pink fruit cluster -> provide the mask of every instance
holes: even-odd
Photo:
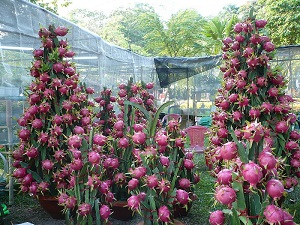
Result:
[[[14,176],[20,182],[22,191],[35,195],[41,192],[54,191],[57,187],[66,186],[62,181],[69,175],[66,171],[59,171],[65,166],[73,163],[74,168],[79,168],[80,162],[73,162],[67,153],[67,149],[77,149],[82,144],[76,133],[80,130],[84,133],[88,133],[91,127],[92,107],[93,103],[89,101],[88,96],[93,93],[92,89],[83,87],[79,83],[79,75],[76,71],[75,65],[64,58],[75,55],[70,49],[66,40],[58,40],[57,36],[65,36],[68,30],[62,27],[56,28],[50,25],[49,30],[43,27],[39,31],[39,35],[42,41],[42,48],[33,51],[34,59],[30,70],[33,80],[29,87],[28,101],[29,105],[25,110],[24,114],[18,119],[18,123],[21,127],[18,133],[20,141],[19,146],[13,153],[15,171]],[[69,137],[65,136],[67,130],[75,135]],[[37,172],[41,177],[32,176],[32,172]],[[59,51],[58,56],[55,51]],[[44,176],[48,174],[51,176]]]
[[[100,96],[95,98],[95,103],[96,101],[99,105],[99,111],[95,114],[98,119],[94,124],[95,127],[99,127],[99,129],[103,131],[103,135],[107,136],[111,134],[116,118],[115,112],[114,109],[114,105],[116,101],[116,97],[112,95],[112,90],[105,87],[103,91],[101,91]]]
[[[154,103],[155,98],[152,92],[154,85],[153,83],[148,83],[146,84],[142,82],[133,83],[132,79],[130,79],[127,84],[123,83],[119,84],[119,90],[118,94],[119,98],[117,100],[119,107],[122,112],[123,113],[119,115],[119,118],[122,118],[125,109],[124,105],[124,101],[129,101],[140,105],[147,111],[152,112],[150,113],[155,113],[157,109]],[[137,124],[142,123],[140,124],[144,124],[148,121],[145,121],[145,117],[141,111],[140,110],[136,110],[134,119],[134,123]]]
[[[158,218],[161,223],[169,223],[174,217],[174,207],[181,207],[186,208],[196,197],[194,193],[194,185],[200,181],[199,175],[195,173],[196,166],[193,161],[194,153],[189,153],[185,154],[184,147],[186,133],[180,130],[178,122],[174,120],[169,122],[165,128],[157,127],[153,142],[149,142],[150,138],[149,135],[142,136],[142,140],[134,141],[133,139],[135,159],[135,168],[130,168],[131,179],[128,183],[128,188],[133,196],[128,199],[128,204],[134,211],[142,211],[142,205],[148,205],[152,204],[154,199],[160,199],[159,201],[155,201],[155,205],[152,205],[151,208],[145,209],[144,213],[151,218],[155,212]],[[136,197],[140,192],[146,193],[146,197],[142,200]],[[148,134],[146,125],[143,130],[139,131]],[[132,139],[136,138],[133,134]],[[171,183],[175,184],[174,188]],[[131,202],[134,197],[135,201]]]
[[[94,125],[101,130],[103,145],[102,150],[106,152],[104,163],[106,177],[112,180],[112,188],[116,195],[116,199],[126,199],[130,196],[127,192],[127,187],[132,190],[136,187],[139,176],[139,172],[136,172],[135,179],[129,180],[128,176],[126,175],[131,167],[132,163],[139,154],[134,147],[136,145],[143,145],[146,140],[146,135],[144,131],[145,125],[147,121],[143,113],[139,110],[124,104],[125,101],[132,102],[140,106],[149,112],[154,113],[156,109],[153,103],[154,95],[151,94],[153,87],[153,83],[145,84],[141,82],[133,83],[132,79],[130,79],[127,84],[123,83],[119,84],[118,96],[116,97],[112,95],[112,91],[106,88],[101,92],[100,96],[94,100],[99,104],[100,108],[99,112],[96,114],[97,120]],[[114,108],[115,106],[119,112],[117,115]]]
[[[94,93],[94,89],[80,84],[79,77],[74,63],[69,60],[74,56],[66,40],[58,40],[57,36],[64,36],[68,33],[68,29],[64,27],[55,27],[51,25],[48,29],[42,27],[39,31],[43,49],[37,49],[33,52],[34,58],[30,72],[33,80],[29,88],[28,100],[29,106],[17,121],[21,128],[18,133],[20,140],[19,146],[13,153],[15,171],[13,175],[21,185],[21,191],[28,192],[34,196],[42,194],[57,196],[60,205],[64,206],[65,212],[69,211],[69,215],[76,224],[83,224],[87,217],[91,220],[95,213],[94,202],[98,198],[100,206],[98,214],[106,221],[111,213],[109,205],[115,199],[111,189],[112,181],[105,176],[105,152],[102,147],[106,144],[107,139],[96,125],[92,133],[94,118],[94,103],[89,99]],[[105,90],[106,95],[110,95],[109,91]]]
[[[223,64],[219,67],[223,75],[224,85],[218,91],[219,95],[214,102],[218,110],[214,113],[210,137],[210,150],[206,155],[206,159],[209,165],[213,166],[212,174],[217,177],[218,185],[215,192],[216,200],[238,214],[247,217],[256,223],[258,217],[248,210],[249,206],[242,208],[238,204],[245,204],[245,197],[238,197],[238,195],[250,195],[251,199],[257,192],[261,193],[260,198],[268,197],[270,204],[264,212],[266,222],[270,224],[294,224],[293,222],[287,223],[283,216],[288,213],[274,205],[283,195],[285,191],[298,183],[296,178],[299,174],[300,169],[299,150],[299,133],[291,128],[296,120],[296,116],[292,113],[290,104],[293,100],[291,96],[285,94],[287,80],[278,67],[271,68],[269,61],[273,58],[275,47],[269,38],[260,34],[261,30],[268,23],[264,20],[255,20],[249,17],[246,21],[236,24],[233,29],[234,35],[223,40]],[[210,224],[224,224],[224,214],[221,210],[211,213]],[[281,167],[284,163],[288,167]],[[256,204],[261,206],[261,202]],[[287,217],[291,220],[291,216]]]

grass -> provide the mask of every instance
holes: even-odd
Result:
[[[201,181],[198,183],[195,189],[195,193],[197,194],[198,198],[197,200],[193,202],[193,205],[190,211],[188,217],[184,220],[190,225],[199,225],[197,224],[205,225],[209,225],[208,218],[209,220],[209,212],[214,211],[216,208],[214,204],[214,188],[215,180],[210,174],[205,164],[205,162],[203,154],[200,154],[197,159],[199,160],[198,162]]]
[[[205,164],[205,160],[203,154],[197,156],[196,160],[198,161],[199,171],[201,174],[201,181],[197,184],[196,188],[196,192],[198,199],[193,202],[193,205],[187,217],[181,218],[187,225],[209,225],[208,219],[211,212],[217,209],[222,209],[222,206],[219,204],[214,204],[215,202],[213,195],[214,190],[215,180],[211,175]],[[283,207],[289,211],[294,217],[294,221],[300,224],[300,186],[298,185],[293,192],[289,193],[284,202]],[[27,194],[20,194],[15,194],[15,204],[18,208],[22,209],[26,209],[30,208],[32,212],[40,207],[38,202]],[[0,196],[0,203],[8,204],[8,196]],[[22,216],[17,213],[12,212],[10,213],[14,213],[14,216]]]
[[[209,220],[209,213],[218,209],[222,210],[224,207],[219,204],[215,204],[214,196],[213,195],[214,191],[215,179],[210,175],[210,171],[206,168],[205,162],[204,155],[202,154],[197,157],[198,161],[199,170],[201,173],[201,180],[196,188],[196,194],[198,195],[198,199],[194,202],[192,208],[188,217],[186,220],[188,225],[199,225],[197,224],[205,225],[209,225],[208,218]],[[298,184],[294,191],[288,194],[283,204],[283,208],[293,215],[294,215],[294,222],[300,225],[300,185]]]

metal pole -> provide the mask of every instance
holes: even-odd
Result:
[[[9,149],[8,160],[8,164],[9,182],[9,205],[12,205],[14,201],[13,184],[12,172],[13,174],[12,167],[12,159],[11,157],[13,149],[13,137],[12,118],[12,100],[6,100],[6,122],[8,133],[8,143]]]
[[[187,74],[187,101],[188,99],[187,106],[187,120],[186,127],[188,127],[190,123],[189,120],[189,113],[190,115],[189,110],[189,105],[190,107],[189,100],[190,100],[189,93],[189,77]]]

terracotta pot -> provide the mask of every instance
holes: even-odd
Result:
[[[186,224],[180,221],[175,219],[174,221],[174,225],[184,225]],[[138,225],[144,225],[144,221],[142,221],[137,224]]]
[[[190,203],[189,202],[187,206],[187,210],[181,205],[177,204],[173,205],[174,213],[174,218],[178,218],[187,216],[192,206],[192,202],[191,202]]]
[[[129,208],[125,205],[127,205],[127,201],[117,201],[112,203],[112,208],[113,214],[112,212],[111,217],[118,220],[127,221],[133,219],[133,211]]]
[[[208,168],[208,170],[212,171],[211,170],[213,169],[213,165],[209,157],[210,156],[205,155],[205,163]]]
[[[286,198],[287,197],[283,196],[281,197],[277,200],[277,203],[280,208],[281,207],[282,207],[283,204]]]
[[[62,211],[65,208],[62,206],[58,205],[58,201],[56,197],[54,196],[38,196],[38,200],[42,208],[54,219],[56,219],[61,220],[65,218],[65,216]]]

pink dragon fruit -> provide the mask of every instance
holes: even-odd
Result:
[[[284,214],[282,209],[274,205],[267,205],[267,206],[264,211],[264,213],[263,213],[267,222],[271,224],[282,224],[282,223],[284,220]]]
[[[210,215],[209,219],[209,223],[212,225],[223,225],[225,221],[225,217],[224,213],[220,210],[217,210],[213,212]]]
[[[266,186],[266,190],[267,192],[272,198],[277,199],[281,198],[283,195],[284,191],[284,187],[282,183],[278,180],[274,179],[272,179],[268,181]]]
[[[263,177],[262,168],[258,165],[253,162],[249,162],[243,166],[242,174],[245,180],[245,181],[249,182],[251,186],[256,187],[256,185],[260,182]]]
[[[170,220],[170,212],[167,206],[161,206],[158,210],[158,219],[161,221],[165,223],[168,223]]]

